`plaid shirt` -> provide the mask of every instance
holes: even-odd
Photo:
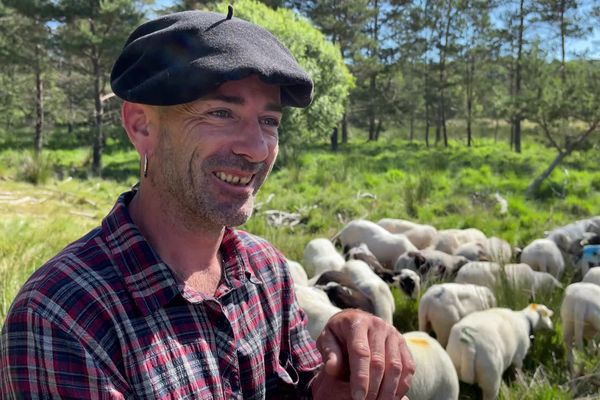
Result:
[[[33,274],[15,299],[0,335],[0,398],[155,399],[246,399],[310,397],[308,385],[322,359],[306,329],[306,316],[298,306],[284,257],[267,242],[242,231],[226,228],[220,251],[224,261],[223,278],[214,296],[205,295],[177,283],[171,271],[147,243],[128,215],[127,205],[135,192],[122,194],[113,209],[100,226],[69,246]]]

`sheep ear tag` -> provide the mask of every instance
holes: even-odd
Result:
[[[539,304],[534,304],[536,303],[530,305],[530,306],[532,310],[537,311],[538,305]]]

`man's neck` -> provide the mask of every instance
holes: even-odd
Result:
[[[145,238],[160,257],[169,267],[180,281],[185,282],[204,292],[210,292],[214,282],[218,283],[221,275],[221,261],[219,253],[219,249],[224,233],[224,228],[216,229],[200,229],[191,231],[185,227],[168,206],[161,203],[159,196],[151,196],[145,193],[141,187],[128,205],[130,216]],[[207,288],[200,288],[203,280],[207,281]]]

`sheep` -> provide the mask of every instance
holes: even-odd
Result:
[[[515,264],[507,264],[502,267],[500,264],[492,262],[470,262],[462,267],[458,273],[454,281],[457,283],[468,283],[485,286],[493,290],[495,290],[501,282],[502,272],[506,278],[506,283],[512,288],[518,290],[523,290],[535,299],[535,293],[543,290],[550,290],[556,288],[562,288],[562,284],[549,273],[534,270],[528,265],[523,263]]]
[[[438,232],[436,228],[430,225],[418,225],[402,233],[419,249],[424,249],[432,245],[437,239]]]
[[[555,229],[546,233],[546,238],[555,242],[563,254],[569,256],[577,256],[581,253],[582,247],[582,241],[586,239],[600,234],[600,216],[579,220],[573,223]]]
[[[523,249],[520,258],[520,262],[528,264],[532,269],[545,272],[552,274],[555,278],[560,279],[564,271],[565,265],[564,259],[556,243],[548,239],[535,239]]]
[[[574,371],[574,362],[573,345],[579,350],[583,350],[583,339],[593,340],[600,332],[600,286],[589,282],[578,282],[567,285],[560,312],[563,325],[563,339],[567,348],[569,365],[572,372]]]
[[[335,314],[341,310],[341,309],[333,305],[324,291],[316,287],[299,285],[294,285],[294,287],[297,299],[300,306],[305,312],[308,321],[307,328],[311,337],[316,340],[324,328],[330,318]]]
[[[473,312],[490,308],[496,306],[496,298],[490,289],[486,287],[470,284],[448,283],[444,283],[430,286],[420,299],[418,312],[419,326],[420,331],[428,332],[433,331],[440,344],[445,347],[448,343],[448,339],[452,326],[465,316]]]
[[[521,311],[514,311],[507,308],[492,308],[467,315],[452,327],[446,349],[457,371],[460,380],[470,384],[477,384],[482,390],[484,400],[491,400],[497,398],[501,384],[503,372],[512,364],[519,370],[530,346],[530,337],[533,331],[553,328],[551,318],[554,312],[542,304],[531,304]]]
[[[336,235],[334,239],[339,239],[343,247],[347,246],[351,247],[360,243],[365,243],[381,264],[385,267],[391,270],[395,262],[400,255],[408,251],[417,251],[416,247],[403,234],[392,234],[382,227],[373,222],[365,220],[355,220],[350,222]]]
[[[589,269],[587,273],[583,276],[582,282],[594,283],[600,286],[600,267],[594,267]]]
[[[479,240],[485,240],[486,238],[485,234],[481,231],[475,228],[469,228],[467,229],[447,229],[438,231],[437,241],[434,248],[449,254],[454,254],[461,244],[462,244]]]
[[[423,277],[428,277],[430,274],[437,278],[452,278],[460,268],[469,261],[465,257],[452,255],[437,250],[429,249],[425,249],[413,252],[408,252],[398,257],[394,266],[394,271],[398,272],[404,269],[410,269],[418,272]]]
[[[457,373],[451,360],[442,346],[434,339],[424,332],[413,331],[404,333],[403,335],[415,362],[416,367],[407,396],[410,400],[454,400],[458,399],[459,393],[459,382]]]
[[[349,260],[343,266],[342,271],[348,273],[354,282],[372,301],[375,309],[375,314],[390,323],[393,323],[393,314],[395,310],[395,300],[389,287],[386,283],[373,272],[365,262],[358,260]]]
[[[487,287],[493,289],[496,287],[501,269],[500,264],[493,262],[487,262],[481,261],[477,262],[473,261],[463,265],[456,275],[454,282],[459,283],[469,283]]]
[[[313,276],[316,276],[328,270],[340,270],[345,262],[343,255],[339,254],[331,241],[325,238],[315,238],[308,242],[304,250],[303,265],[314,270]]]
[[[585,276],[589,269],[600,265],[600,245],[596,244],[588,244],[583,246],[582,252],[580,257],[576,263],[576,268],[581,274],[581,276]]]
[[[308,279],[307,274],[305,270],[300,263],[288,259],[287,262],[288,268],[292,277],[294,284],[299,285],[308,286]]]
[[[346,247],[344,250],[344,257],[346,261],[352,259],[356,259],[361,260],[367,263],[374,272],[382,279],[388,283],[394,283],[394,273],[391,271],[383,267],[365,243],[361,243],[356,246],[352,247]]]
[[[341,271],[326,271],[319,276],[315,283],[315,287],[319,287],[326,292],[332,304],[342,309],[349,308],[357,308],[373,314],[375,312],[373,303],[369,297],[364,293],[360,289],[354,282],[349,274]]]
[[[460,245],[454,254],[458,256],[463,256],[472,261],[492,261],[500,263],[505,263],[510,262],[512,255],[512,249],[509,243],[502,239],[497,237],[492,237],[482,240],[478,240]]]
[[[406,294],[413,299],[417,299],[418,295],[420,292],[420,277],[415,271],[408,269],[403,269],[394,277],[395,281],[400,289]]]
[[[385,229],[391,233],[403,233],[420,225],[414,222],[402,219],[386,218],[378,220],[377,224]]]
[[[533,270],[529,265],[522,263],[516,264],[506,264],[504,267],[508,283],[513,289],[520,290],[524,290],[535,299],[536,292],[558,288],[563,288],[563,285],[553,276],[550,273]]]

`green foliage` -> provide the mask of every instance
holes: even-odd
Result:
[[[49,156],[43,155],[37,156],[33,154],[29,154],[24,157],[17,173],[17,179],[34,184],[45,184],[53,174],[53,164]]]
[[[313,104],[306,110],[292,109],[287,110],[280,131],[280,142],[297,146],[314,140],[328,137],[341,118],[348,93],[353,84],[353,79],[344,63],[339,48],[330,43],[309,21],[296,15],[292,11],[280,8],[275,11],[254,0],[244,0],[235,2],[235,15],[255,23],[269,30],[276,36],[288,47],[299,63],[307,71],[314,81],[315,87]],[[228,7],[225,1],[216,6],[215,10],[222,12]]]

